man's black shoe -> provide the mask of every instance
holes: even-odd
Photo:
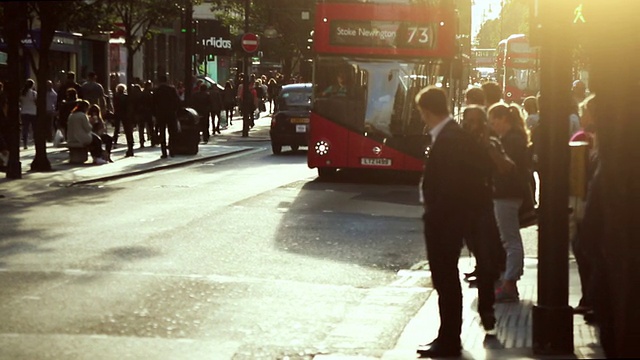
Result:
[[[494,314],[495,313],[483,313],[485,314],[480,314],[480,317],[482,325],[486,333],[486,335],[491,336],[495,336],[497,333],[495,328],[496,322],[496,318]]]
[[[461,354],[461,346],[457,345],[445,344],[437,340],[429,344],[425,345],[419,345],[416,352],[420,357],[425,358],[455,357],[459,357]]]

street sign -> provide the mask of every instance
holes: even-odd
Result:
[[[241,46],[243,50],[247,53],[252,53],[256,51],[257,51],[259,44],[259,39],[257,35],[252,33],[247,33],[242,35],[241,42]]]

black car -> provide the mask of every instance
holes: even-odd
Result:
[[[308,83],[300,83],[298,84],[291,84],[283,86],[276,100],[278,108],[271,121],[270,135],[273,154],[280,154],[283,146],[290,146],[294,152],[301,146],[307,146],[307,134],[309,130],[309,123],[311,107],[312,84]]]

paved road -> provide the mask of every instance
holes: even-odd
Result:
[[[113,359],[122,358],[249,359],[302,358],[324,353],[361,354],[379,356],[394,346],[404,327],[428,297],[429,289],[396,274],[423,258],[416,186],[403,183],[386,185],[361,179],[331,183],[317,182],[314,170],[306,168],[304,152],[289,152],[274,157],[268,149],[268,141],[255,141],[249,151],[226,157],[200,160],[190,165],[111,180],[43,188],[36,196],[26,193],[1,200],[0,223],[4,233],[0,246],[0,358],[36,359],[43,358]]]

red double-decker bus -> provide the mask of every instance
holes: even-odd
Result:
[[[515,34],[500,42],[498,49],[500,52],[500,46],[503,46],[502,60],[497,63],[499,76],[499,80],[503,90],[504,98],[506,102],[515,102],[521,104],[524,98],[537,95],[540,85],[538,56],[538,52],[530,46],[529,42],[525,35],[521,34]]]
[[[418,91],[428,85],[434,84],[450,88],[453,60],[456,55],[456,11],[453,0],[405,1],[325,1],[317,2],[313,43],[315,52],[313,78],[314,89],[309,137],[308,166],[317,169],[320,177],[331,175],[338,169],[355,168],[421,171],[425,141],[424,126],[414,105],[414,98]]]

